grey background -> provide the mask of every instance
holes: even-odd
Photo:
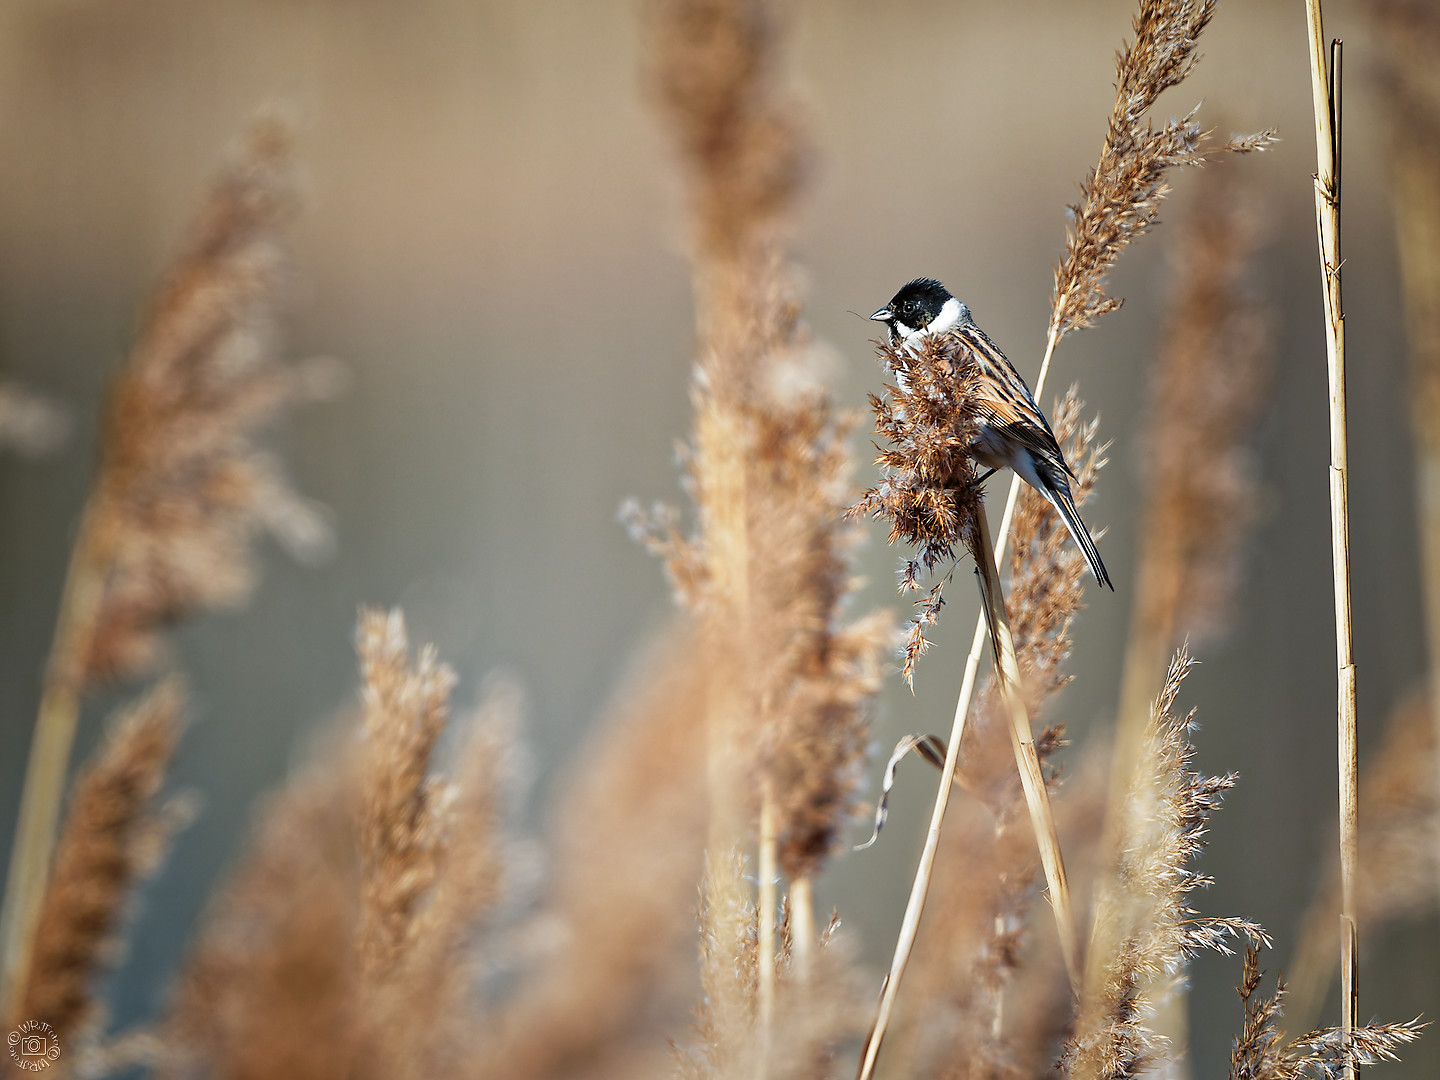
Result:
[[[221,153],[260,103],[284,101],[298,113],[309,207],[297,231],[298,292],[288,326],[292,352],[342,357],[354,375],[346,398],[305,411],[278,434],[298,487],[332,507],[340,544],[328,565],[305,570],[268,551],[266,577],[246,612],[204,619],[177,634],[178,653],[195,686],[197,720],[181,748],[172,782],[201,791],[205,809],[146,896],[111,1002],[120,1023],[154,1014],[213,878],[234,854],[253,796],[279,779],[311,728],[354,694],[351,630],[358,603],[404,604],[416,639],[433,640],[462,674],[462,702],[490,669],[510,669],[526,687],[537,775],[531,818],[538,828],[554,771],[599,713],[632,650],[671,610],[660,571],[614,521],[624,496],[677,498],[672,445],[688,431],[691,313],[676,170],[639,93],[636,4],[566,0],[484,5],[455,0],[11,0],[0,20],[0,370],[68,401],[80,423],[67,450],[39,463],[0,457],[0,846],[7,848],[68,543],[91,470],[91,419],[149,286],[171,255]],[[864,4],[798,3],[793,76],[820,158],[796,244],[814,333],[833,348],[838,397],[859,407],[879,381],[860,320],[909,276],[943,278],[1029,378],[1037,370],[1067,201],[1098,151],[1112,98],[1113,53],[1128,30],[1132,4],[1118,0]],[[1201,708],[1200,765],[1243,774],[1214,827],[1204,911],[1260,919],[1279,939],[1269,969],[1284,964],[1334,828],[1333,690],[1324,367],[1310,180],[1314,156],[1303,22],[1299,0],[1228,3],[1205,38],[1200,73],[1159,105],[1163,116],[1205,100],[1208,117],[1234,131],[1277,125],[1285,139],[1273,153],[1239,162],[1264,188],[1269,212],[1263,278],[1277,309],[1280,357],[1273,404],[1258,436],[1264,497],[1233,634],[1205,651],[1184,700]],[[1350,331],[1355,625],[1363,747],[1424,670],[1396,266],[1363,28],[1354,4],[1332,3],[1329,29],[1347,38],[1346,295]],[[1167,285],[1165,226],[1125,257],[1113,283],[1125,309],[1063,344],[1051,387],[1076,379],[1116,446],[1088,520],[1111,528],[1103,547],[1118,593],[1095,596],[1076,627],[1075,682],[1055,708],[1081,742],[1110,722],[1130,606],[1137,490],[1136,431]],[[893,941],[930,797],[928,779],[903,791],[880,851],[839,861],[818,888],[821,906],[838,903],[877,967]],[[1395,1020],[1440,1010],[1440,929],[1433,918],[1365,941],[1363,1012]],[[890,678],[876,741],[948,723],[974,607],[960,588],[911,695]],[[1195,1076],[1216,1075],[1238,1024],[1237,962],[1205,958],[1195,967]],[[865,607],[890,603],[894,556],[877,530],[864,556]],[[1383,1076],[1434,1076],[1440,1064],[1433,1035]],[[109,701],[87,707],[77,751],[92,747]],[[1163,216],[1183,215],[1187,180]]]

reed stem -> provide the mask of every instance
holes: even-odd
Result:
[[[774,796],[767,783],[762,798],[759,827],[758,892],[758,1005],[763,1038],[768,1044],[774,1011],[776,988],[776,956],[778,851],[778,822]]]
[[[83,512],[66,575],[25,775],[0,918],[0,1017],[14,1017],[25,992],[41,906],[47,885],[84,686],[84,669],[104,594],[108,564],[101,524],[100,496],[93,493]]]
[[[815,926],[812,881],[809,876],[795,878],[791,883],[789,892],[792,932],[792,946],[796,975],[802,983],[809,980],[813,967],[813,960],[817,940]]]
[[[1051,804],[1035,746],[1029,716],[1022,698],[1020,673],[1002,587],[996,570],[983,503],[977,508],[976,523],[982,557],[977,559],[983,604],[993,647],[997,688],[1010,724],[1011,739],[1022,786],[1041,858],[1068,976],[1076,996],[1080,991],[1079,947],[1070,892]]]
[[[976,560],[982,583],[981,641],[990,640],[996,663],[996,677],[1011,723],[1011,736],[1022,784],[1042,858],[1067,969],[1073,987],[1078,987],[1078,948],[1069,890],[1053,819],[1025,708],[1018,694],[1019,674],[997,569],[998,551],[992,546],[982,502],[975,523],[982,549]],[[856,1080],[868,1080],[873,1074],[880,1048],[915,941],[931,881],[944,818],[957,767],[959,750],[969,712],[969,700],[979,659],[972,648],[952,727],[932,815],[891,963],[882,990],[874,1022],[863,1046]],[[1002,522],[1002,538],[1013,516],[1019,484],[1017,476]]]
[[[1349,566],[1348,491],[1348,454],[1346,420],[1345,330],[1340,273],[1342,263],[1340,235],[1342,42],[1333,41],[1328,73],[1320,0],[1306,0],[1310,45],[1310,62],[1318,164],[1315,180],[1317,231],[1325,312],[1331,446],[1330,478],[1332,555],[1335,600],[1338,691],[1338,771],[1341,884],[1340,942],[1342,998],[1342,1035],[1348,1047],[1358,1016],[1357,926],[1355,889],[1358,846],[1356,722],[1356,676],[1353,655]],[[1346,1078],[1355,1076],[1354,1066],[1346,1065]]]

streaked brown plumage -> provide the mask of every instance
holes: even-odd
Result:
[[[1048,423],[1025,382],[997,345],[976,325],[968,308],[933,279],[920,278],[907,283],[872,319],[886,323],[893,345],[932,334],[950,334],[963,340],[980,370],[978,397],[982,419],[970,455],[989,469],[1011,468],[1050,502],[1065,522],[1098,582],[1114,589],[1092,538],[1076,510],[1069,482],[1074,476]]]

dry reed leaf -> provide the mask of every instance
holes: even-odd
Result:
[[[1269,940],[1258,924],[1234,918],[1198,918],[1188,905],[1190,894],[1210,881],[1190,868],[1203,847],[1209,818],[1235,780],[1234,775],[1205,777],[1190,771],[1195,750],[1188,740],[1194,715],[1174,716],[1174,702],[1193,662],[1183,650],[1172,660],[1162,692],[1156,701],[1117,825],[1109,872],[1100,880],[1085,985],[1075,1036],[1065,1051],[1071,1080],[1116,1080],[1138,1076],[1163,1058],[1165,1045],[1146,1024],[1156,999],[1195,953],[1204,947],[1229,954],[1228,939],[1241,936],[1269,945]]]
[[[18,1012],[21,1017],[41,1019],[50,1024],[67,1044],[79,1046],[83,1030],[97,1018],[95,986],[137,881],[155,868],[171,829],[153,803],[179,738],[186,694],[180,679],[163,681],[114,719],[93,759],[75,781],[50,880],[44,899],[29,976]]]

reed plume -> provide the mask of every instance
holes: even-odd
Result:
[[[171,824],[154,802],[180,735],[186,692],[177,678],[163,682],[115,718],[93,759],[76,779],[58,844],[54,867],[44,898],[29,975],[13,1019],[40,1018],[51,1025],[68,1048],[78,1048],[87,1029],[100,1017],[94,990],[136,883],[155,866]]]
[[[452,675],[428,647],[412,662],[402,615],[398,612],[363,612],[357,637],[363,676],[361,739],[338,747],[333,744],[273,800],[233,881],[221,891],[184,974],[168,1028],[168,1075],[262,1076],[279,1067],[289,1076],[417,1077],[457,1071],[466,1060],[477,1010],[475,937],[495,909],[516,861],[505,837],[513,775],[514,694],[496,690],[473,718],[448,781],[433,771],[433,745],[446,724]]]
[[[671,580],[687,585],[715,668],[708,704],[708,753],[712,791],[711,854],[718,858],[758,825],[760,1011],[767,1025],[775,1010],[776,880],[781,871],[794,883],[797,955],[804,970],[817,942],[809,885],[837,844],[841,826],[853,811],[886,626],[880,615],[847,624],[844,610],[853,587],[849,560],[856,533],[840,521],[850,466],[845,444],[851,421],[837,413],[816,369],[816,357],[800,321],[785,250],[791,216],[804,176],[804,151],[792,118],[799,112],[780,84],[781,36],[777,12],[767,0],[654,0],[649,7],[650,86],[679,150],[687,181],[699,357],[693,391],[695,428],[687,481],[698,512],[698,531],[685,543],[667,526],[658,542],[669,548]]]
[[[283,234],[293,212],[288,131],[270,120],[254,127],[243,154],[216,182],[186,251],[157,289],[128,358],[113,380],[104,420],[99,464],[71,555],[33,739],[5,897],[3,921],[4,1000],[11,1002],[28,969],[40,894],[48,873],[55,823],[82,696],[102,681],[139,674],[157,661],[163,627],[201,611],[237,603],[250,592],[256,573],[251,547],[258,533],[269,530],[299,553],[314,553],[326,543],[327,527],[315,510],[291,490],[275,458],[257,446],[256,432],[291,404],[321,391],[328,381],[323,369],[279,363],[274,311],[284,281]]]
[[[1264,974],[1258,964],[1259,947],[1253,943],[1246,948],[1242,981],[1237,987],[1244,1011],[1243,1032],[1234,1039],[1228,1080],[1336,1080],[1363,1067],[1387,1060],[1397,1060],[1396,1048],[1418,1038],[1424,1025],[1416,1021],[1388,1024],[1372,1023],[1344,1033],[1339,1027],[1315,1031],[1287,1043],[1279,1028],[1286,988],[1282,979],[1269,997],[1258,994]]]
[[[1154,704],[1118,821],[1110,862],[1099,880],[1084,992],[1079,1008],[1075,1036],[1066,1050],[1069,1080],[1119,1080],[1143,1074],[1165,1057],[1165,1043],[1147,1025],[1156,1000],[1170,991],[1167,985],[1199,950],[1209,948],[1229,954],[1228,938],[1242,937],[1269,945],[1269,939],[1256,923],[1234,918],[1197,918],[1189,905],[1190,894],[1210,881],[1190,867],[1203,849],[1209,818],[1235,780],[1234,774],[1206,777],[1190,771],[1195,751],[1188,739],[1194,714],[1175,716],[1175,700],[1193,662],[1182,649],[1170,665],[1164,686]]]
[[[682,621],[642,649],[595,734],[578,752],[559,788],[564,794],[551,829],[551,879],[537,923],[548,928],[545,950],[531,957],[480,1043],[478,1073],[522,1080],[622,1070],[637,1044],[646,1045],[644,1024],[680,1020],[674,1003],[690,986],[695,885],[701,879],[707,815],[705,764],[694,743],[705,722],[707,667],[696,629]]]

